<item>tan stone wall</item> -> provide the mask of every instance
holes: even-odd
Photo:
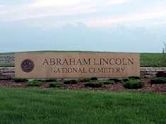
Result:
[[[41,53],[17,53],[15,57],[16,74],[15,74],[17,78],[70,78],[89,77],[109,77],[107,78],[116,77],[141,76],[140,75],[140,59],[139,54],[119,53],[94,52],[45,52]],[[32,68],[33,64],[34,66],[34,67],[32,71],[25,72],[23,68],[24,65],[25,69]],[[23,64],[23,61],[28,59],[32,61],[34,63],[28,62],[24,62]]]

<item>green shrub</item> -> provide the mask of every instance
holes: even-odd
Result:
[[[64,81],[64,84],[77,84],[79,82],[76,80],[68,80]]]
[[[166,82],[166,77],[157,77],[151,80],[151,84],[165,84]]]
[[[57,82],[57,79],[49,78],[51,79],[38,79],[38,81],[45,82]]]
[[[98,79],[97,77],[93,77],[91,78],[90,79],[90,80],[95,81],[99,80]]]
[[[124,82],[126,82],[130,80],[127,78],[122,80]]]
[[[140,77],[136,76],[130,76],[129,79],[140,79]]]
[[[64,85],[60,82],[53,82],[49,84],[49,88],[53,88],[57,87],[58,88],[63,86]]]
[[[28,81],[33,81],[31,80],[41,82],[46,82],[45,79],[32,79]]]
[[[35,79],[41,82],[57,82],[57,80],[55,79],[49,78],[51,79]]]
[[[39,86],[43,83],[39,80],[29,80],[27,85],[30,86]]]
[[[140,80],[136,79],[138,80],[134,79],[131,79],[125,82],[123,82],[123,86],[128,89],[138,89],[143,87],[143,84]]]
[[[81,78],[77,81],[82,82],[90,82],[91,79],[89,78]]]
[[[49,78],[51,79],[47,79],[44,81],[49,82],[57,82],[57,79],[53,78]]]
[[[18,83],[21,82],[27,82],[28,80],[29,79],[19,78],[14,78],[13,80]]]
[[[84,86],[86,87],[97,88],[102,87],[103,83],[97,82],[87,82],[89,83],[85,83]]]
[[[99,81],[99,82],[105,85],[114,84],[116,82],[113,80],[103,80]]]
[[[110,81],[114,81],[116,83],[121,82],[121,80],[117,78],[112,78],[114,79],[109,79]]]
[[[88,84],[92,85],[92,88],[94,84],[95,85],[97,85],[97,88],[99,83],[99,86],[100,88],[101,86],[100,85],[104,85],[113,84],[116,82],[113,80],[91,80],[85,84],[90,85]],[[94,87],[95,87],[95,86],[94,86]]]

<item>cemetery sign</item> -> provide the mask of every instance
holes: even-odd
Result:
[[[140,60],[139,54],[131,53],[121,53],[99,52],[33,52],[35,53],[32,52],[28,53],[16,53],[15,58],[15,62],[16,72],[15,76],[18,78],[86,78],[90,77],[107,78],[125,77],[132,76],[140,76]]]

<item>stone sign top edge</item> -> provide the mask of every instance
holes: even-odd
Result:
[[[106,53],[119,54],[135,54],[140,55],[140,53],[136,52],[116,52],[102,51],[28,51],[26,52],[17,52],[14,54],[33,54],[31,53],[37,54],[42,53],[40,54],[45,53]]]

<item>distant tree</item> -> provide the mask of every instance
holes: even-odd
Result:
[[[166,67],[166,42],[163,42],[163,46],[164,45],[162,53],[163,53],[161,60],[161,66]]]
[[[163,54],[166,53],[166,43],[164,42],[163,41],[164,47],[162,51]]]
[[[162,51],[163,55],[165,53],[164,49],[163,47]]]

